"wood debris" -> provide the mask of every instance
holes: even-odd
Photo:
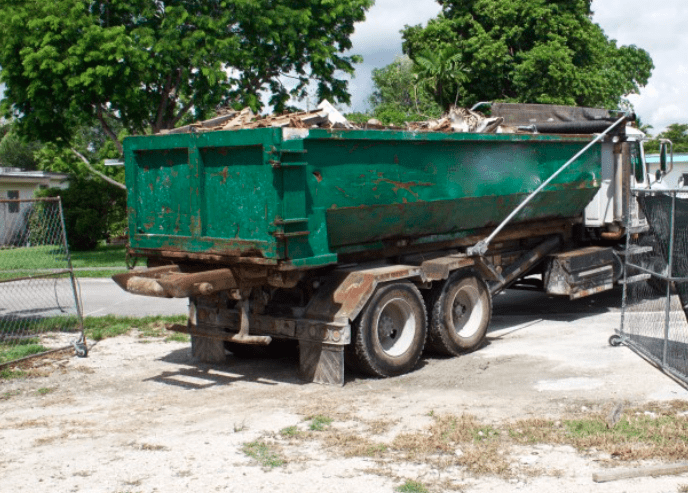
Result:
[[[516,129],[503,125],[503,117],[489,118],[477,112],[462,108],[452,107],[449,112],[440,118],[417,122],[408,122],[405,127],[385,125],[373,118],[364,124],[356,125],[351,123],[332,105],[327,100],[323,100],[316,110],[287,113],[279,115],[255,115],[249,107],[239,111],[229,109],[223,110],[221,114],[214,118],[171,130],[162,130],[161,134],[193,133],[222,130],[237,130],[263,128],[282,128],[286,127],[301,129],[317,128],[334,129],[356,129],[363,130],[372,129],[420,132],[471,133],[517,133]]]

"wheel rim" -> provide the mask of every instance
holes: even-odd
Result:
[[[415,316],[411,305],[408,301],[402,298],[394,298],[387,301],[380,310],[377,319],[377,335],[379,344],[385,354],[394,357],[402,355],[412,346],[415,334],[417,329]]]
[[[469,338],[476,334],[480,329],[482,324],[483,305],[483,301],[479,291],[475,286],[467,285],[463,285],[457,290],[452,303],[450,312],[453,326],[455,331],[459,337]]]

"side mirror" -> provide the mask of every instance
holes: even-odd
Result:
[[[663,174],[667,174],[667,144],[664,142],[660,144],[660,169]]]
[[[656,182],[661,182],[662,178],[663,178],[663,174],[661,170],[657,170],[655,174],[655,178]]]
[[[663,176],[669,173],[673,170],[673,144],[670,140],[666,139],[660,139],[660,170]],[[670,162],[668,159],[668,154],[670,154]]]

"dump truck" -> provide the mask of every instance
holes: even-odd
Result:
[[[184,132],[124,139],[129,226],[129,256],[147,259],[147,267],[113,277],[124,290],[141,295],[190,299],[188,324],[169,327],[191,335],[192,355],[204,362],[225,361],[226,351],[246,355],[257,347],[278,348],[298,341],[300,377],[307,381],[342,385],[346,366],[376,377],[390,377],[413,371],[424,349],[453,356],[480,348],[490,323],[493,296],[506,288],[536,289],[574,299],[611,289],[622,277],[625,235],[641,235],[649,227],[628,190],[650,182],[642,148],[642,133],[629,127],[633,114],[556,106],[493,104],[490,115],[511,131],[507,133],[426,132],[409,129],[280,127]]]

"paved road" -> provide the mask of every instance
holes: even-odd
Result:
[[[81,290],[81,295],[85,316],[97,316],[111,314],[126,316],[167,315],[186,314],[188,309],[188,299],[166,299],[135,295],[126,292],[119,288],[111,279],[103,278],[80,278],[79,282]]]

